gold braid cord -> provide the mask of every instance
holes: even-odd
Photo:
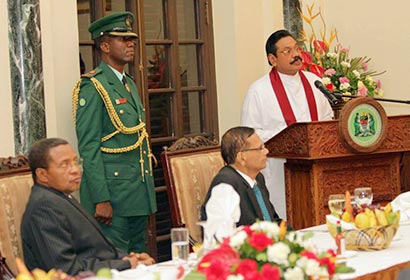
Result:
[[[127,127],[123,124],[114,108],[114,107],[107,91],[99,81],[92,76],[90,79],[94,85],[97,91],[100,95],[104,103],[111,121],[116,130],[113,132],[103,137],[101,140],[102,143],[110,139],[116,135],[120,133],[127,134],[138,134],[138,138],[136,142],[132,145],[120,148],[113,148],[101,147],[101,151],[107,153],[124,153],[136,149],[141,146],[144,140],[146,140],[147,147],[149,152],[148,157],[149,158],[150,170],[152,176],[152,157],[156,160],[154,155],[152,154],[149,143],[149,136],[146,130],[145,126],[145,122],[140,122],[137,126],[131,127]],[[78,106],[79,95],[81,79],[77,84],[74,90],[73,95],[73,115],[74,125],[76,122],[76,113]],[[140,161],[141,167],[142,179],[144,182],[144,161],[141,147],[140,152]]]

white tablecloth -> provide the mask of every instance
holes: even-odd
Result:
[[[377,251],[356,251],[354,256],[347,258],[347,265],[356,269],[355,273],[346,274],[342,274],[338,277],[341,279],[350,279],[383,270],[398,264],[410,261],[410,223],[408,223],[400,226],[389,248]],[[319,225],[321,226],[312,227],[304,230],[314,232],[313,241],[319,248],[325,250],[329,248],[336,248],[335,241],[327,231],[327,225]]]
[[[355,273],[345,274],[338,275],[341,280],[351,279],[386,269],[395,265],[410,261],[410,223],[401,225],[389,248],[377,251],[353,251],[353,256],[347,258],[347,265],[356,269]],[[155,274],[159,274],[162,280],[174,280],[178,274],[178,268],[173,265],[172,261],[167,261],[151,266],[142,266],[138,268],[115,273],[114,280],[153,280],[157,279]],[[310,231],[314,233],[312,240],[315,245],[321,250],[325,250],[336,247],[335,241],[327,230],[326,224],[301,230],[304,231]],[[193,263],[190,263],[190,267],[193,268]],[[186,269],[186,273],[189,269],[189,268]]]

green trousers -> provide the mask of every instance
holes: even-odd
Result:
[[[113,216],[111,226],[100,224],[105,234],[113,243],[116,247],[128,253],[133,252],[138,253],[142,252],[146,252],[146,233],[149,216],[142,216],[120,217]]]

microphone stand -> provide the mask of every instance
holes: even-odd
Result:
[[[410,100],[401,100],[391,99],[383,98],[369,97],[371,98],[378,101],[386,102],[401,103],[406,104],[410,104]],[[351,95],[346,95],[336,92],[331,93],[336,96],[338,98],[346,97],[347,98],[358,98],[363,96]]]

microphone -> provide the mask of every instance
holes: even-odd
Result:
[[[325,87],[321,81],[317,80],[314,83],[315,86],[325,95],[329,102],[333,105],[337,105],[339,102],[339,101],[332,92],[331,92]]]

